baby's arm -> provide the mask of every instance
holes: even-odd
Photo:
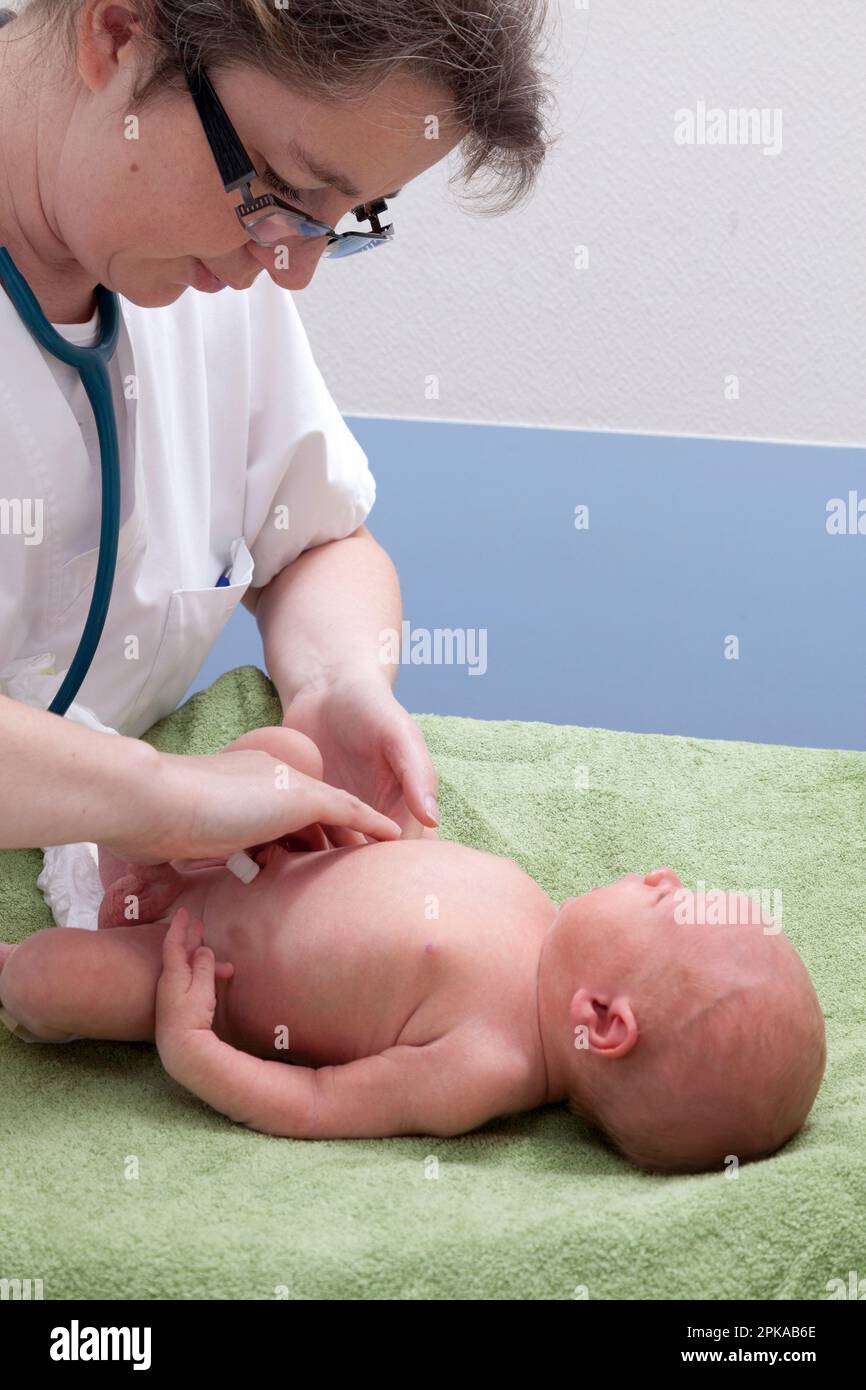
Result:
[[[271,1135],[304,1139],[353,1138],[424,1134],[444,1137],[464,1133],[511,1109],[506,1098],[514,1076],[506,1077],[503,1069],[468,1064],[462,1048],[451,1045],[452,1034],[424,1046],[399,1045],[350,1063],[313,1069],[284,1062],[262,1060],[234,1049],[210,1032],[195,1040],[192,1046],[162,1055],[163,1065],[176,1081],[234,1121]]]

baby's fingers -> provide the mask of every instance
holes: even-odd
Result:
[[[215,956],[211,948],[201,945],[194,950],[192,965],[192,980],[190,990],[190,996],[203,1002],[215,1005],[214,987],[215,981]]]
[[[200,919],[196,919],[189,925],[186,935],[187,949],[192,951],[191,980],[189,994],[191,998],[198,998],[203,1002],[210,1002],[215,1005],[214,988],[216,979],[229,979],[234,973],[234,964],[227,961],[217,961],[213,949],[202,944],[203,924]]]
[[[188,979],[189,965],[187,943],[187,935],[189,924],[189,910],[183,906],[175,913],[163,940],[162,958],[164,974],[179,981]]]
[[[204,982],[212,994],[214,979],[229,979],[234,973],[234,964],[226,961],[217,961],[213,949],[202,944],[203,925],[199,919],[192,923],[188,933],[188,938],[192,951],[192,979],[190,993],[193,994],[198,986]]]

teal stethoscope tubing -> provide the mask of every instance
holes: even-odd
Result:
[[[49,712],[64,715],[78,692],[93,661],[106,620],[115,575],[120,529],[120,469],[119,444],[108,368],[117,344],[119,329],[119,313],[117,295],[100,284],[95,287],[100,321],[100,338],[94,346],[85,348],[73,344],[56,331],[46,318],[28,283],[18,270],[7,249],[0,246],[0,281],[22,320],[36,341],[53,355],[77,370],[94,412],[100,451],[101,469],[101,520],[98,560],[92,599],[78,647],[66,675],[49,707]]]

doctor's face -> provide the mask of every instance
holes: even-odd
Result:
[[[325,236],[288,243],[288,264],[275,258],[275,249],[253,243],[234,211],[240,195],[226,193],[190,93],[186,89],[158,97],[135,117],[130,116],[131,96],[142,65],[118,19],[129,12],[118,5],[109,7],[118,22],[111,34],[103,26],[80,32],[77,81],[68,88],[47,79],[35,99],[41,111],[50,102],[52,119],[39,122],[38,149],[28,147],[33,117],[22,112],[19,149],[24,162],[2,172],[9,183],[33,180],[28,220],[21,219],[20,235],[29,252],[38,249],[40,264],[20,263],[50,316],[61,322],[66,302],[84,307],[97,281],[145,307],[164,306],[209,284],[202,267],[236,290],[248,288],[263,270],[285,289],[301,290],[309,283],[328,241]],[[371,96],[324,103],[296,93],[256,69],[208,70],[215,90],[262,180],[254,185],[254,194],[271,191],[338,230],[367,229],[349,215],[354,207],[394,192],[446,156],[466,133],[448,122],[448,92],[408,75],[391,75]],[[328,272],[345,276],[357,271],[350,258]],[[344,191],[326,181],[327,169],[339,176]],[[393,247],[382,246],[374,255],[394,255]],[[390,206],[382,224],[396,220]],[[303,156],[321,169],[313,174]],[[29,204],[13,198],[15,209]],[[14,256],[18,241],[9,236]],[[438,126],[438,138],[426,138]]]
[[[200,265],[234,289],[246,289],[264,269],[283,288],[297,291],[308,286],[328,241],[326,236],[283,242],[283,256],[252,241],[233,210],[240,197],[226,194],[191,97],[187,95],[141,113],[138,142],[102,139],[105,168],[90,166],[94,192],[88,203],[114,210],[104,223],[95,225],[78,198],[63,215],[72,246],[104,283],[143,305],[169,304],[189,287],[203,288]],[[460,138],[453,130],[437,140],[424,138],[429,116],[443,113],[447,95],[408,76],[389,78],[375,94],[348,105],[324,104],[289,92],[275,80],[248,70],[208,74],[258,173],[266,175],[253,192],[270,191],[339,231],[362,226],[350,214],[354,207],[394,192],[448,154]],[[338,175],[350,192],[344,192],[312,173],[303,158]],[[351,274],[354,267],[341,264],[336,273]],[[394,248],[380,247],[374,253],[386,257]],[[382,223],[394,220],[390,206]]]

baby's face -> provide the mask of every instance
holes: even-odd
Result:
[[[563,903],[559,917],[573,929],[659,931],[671,923],[674,893],[682,888],[681,881],[672,869],[658,868],[645,875],[634,873],[628,874],[607,885],[595,887]]]
[[[720,935],[725,936],[725,953],[732,951],[737,955],[754,948],[755,936],[778,935],[780,927],[761,913],[760,905],[742,893],[726,892],[697,894],[684,888],[677,874],[669,868],[657,868],[646,874],[633,873],[562,903],[558,923],[593,951],[622,958],[623,951],[646,951],[680,954],[701,949],[701,940],[718,942]]]
[[[824,1066],[823,1017],[811,980],[790,939],[750,896],[734,892],[685,890],[674,871],[665,868],[631,875],[564,902],[552,927],[546,979],[558,1036],[574,1031],[563,1074],[569,1095],[585,1103],[627,1141],[640,1162],[713,1167],[719,1155],[731,1152],[747,1157],[772,1152],[801,1126],[817,1091]]]
[[[563,998],[571,1028],[586,1027],[591,1050],[611,1056],[628,1055],[655,1016],[667,1020],[664,1027],[681,1029],[712,1011],[718,1000],[742,988],[771,980],[777,1001],[796,1007],[808,977],[789,939],[749,896],[733,892],[696,893],[684,888],[675,871],[660,867],[645,874],[633,873],[563,903],[552,929],[553,958],[559,965],[570,999]]]

